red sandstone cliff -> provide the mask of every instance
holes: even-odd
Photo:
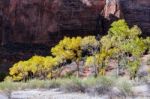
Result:
[[[94,32],[97,23],[96,21],[99,13],[103,8],[105,4],[105,0],[1,0],[0,2],[2,21],[0,24],[3,24],[1,30],[1,43],[5,43],[9,41],[13,42],[26,43],[49,43],[57,41],[61,38],[62,38],[64,34],[62,33],[69,33],[64,35],[76,35],[73,33],[78,32],[82,34],[90,32]],[[7,24],[3,23],[7,21],[8,21]],[[6,32],[6,27],[8,28],[7,30]]]
[[[72,35],[72,36],[77,35],[88,35],[88,33],[93,33],[99,31],[103,32],[104,28],[106,28],[112,20],[114,20],[118,18],[125,18],[129,24],[134,25],[132,24],[136,24],[139,25],[142,29],[144,34],[148,34],[149,36],[150,30],[150,1],[148,0],[0,0],[0,43],[3,44],[10,42],[27,43],[42,43],[50,45],[51,44],[56,42],[60,39],[65,35],[69,36]],[[108,21],[104,21],[104,19],[105,18]],[[104,17],[103,19],[102,16],[104,16]]]

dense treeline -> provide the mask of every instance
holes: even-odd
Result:
[[[126,70],[130,73],[130,78],[133,79],[136,77],[137,73],[138,70],[141,65],[141,57],[145,52],[149,50],[150,39],[149,37],[145,38],[140,37],[142,32],[141,32],[140,28],[136,25],[130,28],[125,21],[126,20],[119,20],[112,23],[111,27],[106,35],[102,37],[97,36],[97,37],[93,36],[79,37],[64,37],[64,39],[59,42],[56,46],[51,49],[51,52],[52,56],[42,57],[44,56],[34,56],[28,60],[26,61],[21,61],[15,64],[14,64],[12,68],[10,68],[10,72],[8,77],[6,77],[6,80],[10,79],[14,81],[18,81],[30,79],[34,78],[43,79],[51,79],[56,75],[59,73],[61,67],[64,66],[64,63],[73,62],[75,62],[77,66],[76,71],[77,71],[77,75],[79,78],[80,65],[78,64],[82,61],[84,62],[84,66],[90,66],[94,68],[95,78],[99,75],[105,75],[106,69],[108,65],[109,60],[112,59],[117,61],[117,70],[116,75],[120,75],[119,74],[120,69]]]

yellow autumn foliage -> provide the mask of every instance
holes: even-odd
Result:
[[[64,61],[65,60],[70,60],[78,58],[81,54],[81,50],[80,47],[82,39],[81,37],[72,37],[74,38],[65,37],[64,39],[59,42],[59,44],[52,48],[51,51],[53,56],[58,57],[62,60]]]
[[[56,60],[59,58],[54,58],[50,56],[45,57],[39,56],[33,56],[33,57],[26,61],[21,61],[13,65],[11,69],[10,67],[10,71],[9,73],[11,78],[15,81],[25,80],[30,78],[31,75],[29,74],[32,74],[32,77],[39,78],[41,77],[39,76],[43,77],[42,76],[46,78],[46,77],[50,78],[50,73],[55,66],[59,65],[59,60]]]

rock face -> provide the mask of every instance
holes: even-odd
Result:
[[[99,22],[99,13],[103,8],[105,4],[105,0],[1,0],[0,3],[0,24],[2,25],[0,31],[1,29],[0,40],[1,44],[4,44],[9,42],[28,43],[44,43],[44,44],[56,42],[60,39],[65,35],[71,36],[74,35],[78,35],[80,34],[87,35],[87,33],[91,32],[91,33],[96,31],[97,27],[100,27],[100,24],[96,21],[98,20]]]
[[[4,41],[6,44],[8,40],[7,41],[7,37],[9,36],[9,33],[11,33],[10,29],[11,31],[10,27],[11,28],[10,20],[8,16],[9,8],[8,9],[9,4],[9,0],[0,0],[0,42],[3,46]]]
[[[130,25],[134,25],[137,24],[142,30],[144,34],[144,35],[148,36],[146,35],[150,36],[150,1],[148,0],[120,0],[120,8],[122,12],[124,17]]]
[[[103,13],[102,13],[105,18],[109,20],[111,20],[113,16],[118,18],[123,17],[121,15],[121,11],[119,1],[117,0],[106,0],[106,2],[105,6],[103,10]]]
[[[144,35],[149,35],[150,31],[150,1],[148,0],[0,0],[0,40],[1,46],[10,42],[25,43],[41,43],[49,45],[54,44],[64,37],[64,35],[68,36],[85,35],[89,35],[93,33],[95,33],[102,32],[100,33],[107,32],[103,30],[105,30],[113,20],[115,20],[119,18],[125,18],[127,22],[131,25],[138,24],[136,25],[140,26],[143,31]],[[101,17],[104,16],[104,18]]]
[[[127,21],[129,25],[137,25],[142,29],[144,37],[145,36],[150,36],[150,1],[148,0],[106,0],[106,4],[105,6],[103,15],[106,16],[104,17],[110,20],[113,20],[116,18],[123,18]],[[113,21],[109,21],[111,22]]]

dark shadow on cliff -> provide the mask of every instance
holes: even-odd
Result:
[[[108,31],[111,26],[111,24],[115,21],[119,20],[119,18],[112,14],[110,14],[108,18],[104,18],[102,15],[102,29],[103,29],[101,34],[99,35],[103,35],[102,36],[107,34]]]

